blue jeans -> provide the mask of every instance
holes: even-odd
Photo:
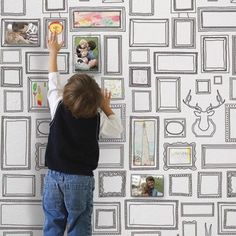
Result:
[[[43,199],[43,207],[45,218],[43,233],[44,236],[63,236],[66,228],[67,228],[67,236],[92,236],[91,217],[93,209],[93,199],[94,181],[94,177],[92,176],[73,175],[55,171],[49,170],[45,178],[44,190]]]

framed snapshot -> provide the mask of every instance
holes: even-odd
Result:
[[[124,31],[125,29],[125,8],[123,7],[72,7],[70,8],[70,12],[71,20],[70,18],[71,26],[71,31]]]
[[[100,36],[98,35],[88,35],[90,36],[85,35],[82,35],[78,36],[73,36],[73,61],[74,71],[83,71],[97,73],[101,72],[101,53],[100,44],[101,46],[100,40]]]
[[[131,196],[134,197],[163,197],[164,195],[164,176],[162,175],[157,175],[137,174],[132,174],[131,177]]]
[[[5,47],[40,47],[41,32],[40,31],[40,19],[2,19],[2,46]]]
[[[164,143],[164,170],[173,169],[189,169],[196,170],[195,161],[196,163],[196,150],[195,152],[196,143],[183,143],[177,142],[179,143],[171,143],[173,144],[168,143]]]
[[[159,164],[158,160],[159,156],[159,117],[155,116],[130,116],[130,143],[129,147],[130,147],[129,153],[130,159],[130,169],[159,169]]]

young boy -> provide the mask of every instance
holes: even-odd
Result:
[[[59,75],[57,67],[57,55],[63,43],[58,43],[57,36],[54,32],[48,41],[48,46],[50,54],[49,59],[49,85],[48,98],[52,119],[50,126],[50,130],[45,157],[46,163],[49,169],[45,179],[43,199],[43,208],[45,216],[44,232],[44,236],[63,236],[67,227],[67,236],[91,236],[91,216],[93,208],[93,197],[94,183],[93,170],[97,167],[99,155],[99,150],[98,141],[99,133],[106,136],[116,136],[122,132],[122,127],[119,118],[115,115],[110,107],[110,93],[106,92],[102,93],[95,80],[86,74],[74,74],[68,81],[64,88],[61,87]],[[104,113],[98,112],[99,106]]]

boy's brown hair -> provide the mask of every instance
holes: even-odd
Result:
[[[95,116],[100,105],[102,100],[102,95],[101,90],[96,82],[93,78],[86,74],[74,74],[68,81],[64,88],[63,95],[63,102],[65,106],[69,109],[74,117],[79,118],[91,118]]]

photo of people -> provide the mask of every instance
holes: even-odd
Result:
[[[99,47],[100,45],[98,36],[91,36],[85,37],[77,36],[75,37],[74,38],[74,61],[75,71],[82,71],[99,72],[99,57],[100,51]]]
[[[163,175],[132,175],[131,178],[131,196],[136,197],[163,197],[164,195],[164,180]]]
[[[40,46],[40,41],[39,24],[39,20],[13,20],[7,19],[2,22],[3,24],[3,33],[2,38],[3,36],[2,42],[3,40],[2,45],[5,46],[26,46],[31,47],[36,46]]]

